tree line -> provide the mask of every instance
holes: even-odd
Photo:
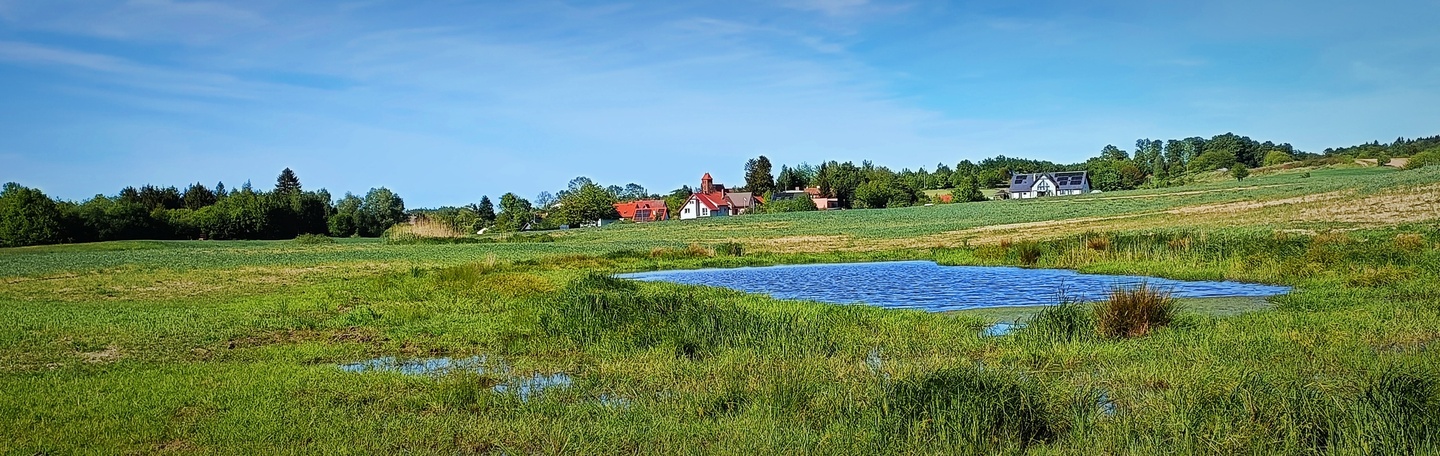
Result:
[[[290,239],[302,234],[321,234],[335,236],[377,236],[406,217],[404,203],[399,195],[383,187],[372,189],[362,197],[348,193],[335,202],[326,190],[306,191],[293,171],[286,167],[278,177],[275,187],[271,191],[255,190],[248,181],[237,190],[228,190],[222,181],[211,188],[197,182],[184,188],[152,186],[126,187],[114,196],[98,195],[84,202],[56,201],[37,189],[9,182],[0,191],[0,246],[10,247],[43,244],[143,239]]]
[[[138,239],[289,239],[301,234],[374,237],[410,217],[424,217],[449,225],[459,232],[543,230],[618,218],[615,202],[660,198],[674,215],[696,190],[686,185],[665,194],[652,193],[637,183],[604,186],[584,176],[573,178],[563,190],[541,192],[531,201],[509,192],[499,197],[498,206],[487,196],[465,206],[406,211],[402,197],[381,186],[359,196],[349,193],[335,201],[326,190],[305,191],[292,169],[281,171],[272,190],[256,191],[247,181],[239,190],[228,190],[222,182],[212,188],[196,182],[182,190],[175,187],[126,187],[114,196],[99,195],[83,202],[55,201],[39,190],[9,182],[0,193],[0,246]],[[1003,187],[1018,173],[1088,171],[1093,189],[1108,191],[1188,184],[1197,174],[1230,168],[1232,177],[1241,178],[1252,168],[1325,157],[1337,159],[1411,157],[1411,167],[1440,164],[1440,135],[1327,149],[1321,154],[1302,152],[1287,143],[1261,142],[1229,132],[1208,138],[1196,137],[1162,140],[1144,138],[1136,141],[1131,151],[1109,144],[1084,162],[1065,164],[1000,155],[975,162],[968,160],[927,168],[893,170],[869,161],[782,165],[777,173],[768,157],[760,156],[744,163],[745,185],[736,189],[753,192],[774,203],[758,208],[763,212],[816,210],[809,197],[775,201],[775,193],[811,187],[836,200],[841,208],[888,208],[943,202],[926,191],[946,190],[953,202],[986,200],[983,189]]]

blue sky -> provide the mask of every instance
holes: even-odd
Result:
[[[0,182],[16,181],[68,200],[115,193],[125,185],[245,182],[268,189],[281,168],[294,168],[307,188],[327,187],[335,195],[384,185],[401,194],[411,207],[465,204],[510,191],[529,197],[583,174],[605,184],[640,183],[655,192],[669,191],[709,171],[721,182],[740,185],[744,160],[764,154],[777,164],[868,159],[899,170],[1003,154],[1068,162],[1083,160],[1110,142],[1128,149],[1138,137],[1172,138],[1228,132],[1290,143],[1305,150],[1440,133],[1440,2],[1432,1],[998,1],[958,2],[831,0],[618,3],[580,2],[347,1],[0,0]]]

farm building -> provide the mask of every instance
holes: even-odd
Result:
[[[663,200],[638,200],[626,202],[615,203],[615,208],[620,215],[621,219],[637,222],[644,222],[668,220],[669,218],[668,210]]]
[[[784,200],[788,200],[803,196],[811,199],[819,210],[835,209],[839,207],[837,198],[822,196],[819,187],[810,187],[803,189],[797,188],[793,190],[774,192],[773,197],[776,201]]]
[[[1021,174],[1015,174],[1007,191],[1010,199],[1025,199],[1049,196],[1074,195],[1089,193],[1091,189],[1087,172],[1082,171]]]
[[[706,173],[702,176],[701,185],[698,192],[694,193],[680,209],[680,219],[684,220],[708,217],[736,215],[748,213],[756,206],[764,203],[763,198],[748,192],[728,192],[724,185],[714,183],[710,174]]]

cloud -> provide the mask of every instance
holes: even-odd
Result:
[[[899,4],[887,5],[867,0],[782,0],[780,5],[787,8],[805,11],[816,12],[833,17],[849,17],[872,16],[880,14],[890,14],[910,10],[910,4]]]
[[[111,39],[130,40],[171,40],[189,44],[211,43],[219,39],[258,29],[270,23],[265,17],[254,11],[219,2],[166,0],[101,0],[55,0],[22,5],[0,2],[0,13],[17,27],[67,33]]]
[[[229,75],[196,71],[178,70],[140,64],[129,60],[107,55],[43,46],[22,42],[0,41],[0,60],[17,64],[53,68],[85,74],[100,73],[99,84],[118,84],[158,92],[196,96],[235,98],[253,98],[255,86],[241,81]]]

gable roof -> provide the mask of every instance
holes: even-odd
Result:
[[[1083,190],[1088,180],[1088,175],[1086,171],[1069,171],[1065,172],[1045,173],[1016,174],[1012,177],[1008,192],[1027,192],[1032,191],[1032,187],[1042,178],[1047,178],[1055,183],[1058,190]]]
[[[731,203],[737,210],[740,209],[751,207],[760,202],[762,202],[762,198],[756,196],[751,192],[734,192],[727,195]]]
[[[730,203],[725,198],[725,194],[720,192],[713,192],[709,193],[698,193],[692,194],[692,199],[696,199],[703,205],[712,210],[717,210],[721,207],[728,207]]]

